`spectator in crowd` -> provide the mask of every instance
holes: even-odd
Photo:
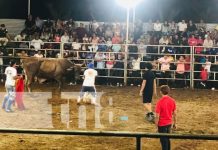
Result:
[[[211,35],[206,35],[206,37],[204,41],[203,45],[206,49],[206,52],[210,51],[210,50],[213,46],[213,41],[210,36]]]
[[[104,53],[102,52],[97,52],[95,56],[95,61],[97,62],[97,66],[96,69],[98,73],[99,76],[105,76],[105,58],[106,58]],[[97,83],[100,84],[104,84],[105,82],[104,83],[104,78],[100,77],[97,78]]]
[[[39,34],[42,30],[42,29],[44,21],[40,19],[39,15],[37,18],[36,16],[35,22],[36,30]]]
[[[199,31],[201,30],[202,31],[206,31],[206,24],[202,18],[200,21],[200,22],[197,27]]]
[[[22,42],[22,41],[26,41],[26,39],[27,35],[23,32],[21,32],[21,33],[17,35],[14,37],[14,41],[18,42],[15,44],[20,48],[29,48],[29,45],[28,47],[29,43]]]
[[[43,47],[44,43],[41,39],[40,40],[38,35],[35,35],[35,37],[31,42],[30,44],[32,48],[34,48],[36,50],[40,50],[41,48],[42,45]]]
[[[162,45],[168,45],[169,43],[169,39],[165,34],[164,37],[163,35],[159,41],[159,44]]]
[[[8,31],[5,26],[5,24],[1,24],[0,27],[0,47],[3,47],[1,46],[5,47],[10,39],[9,34],[8,36]]]
[[[170,64],[172,61],[172,60],[168,55],[164,55],[164,56],[158,59],[159,64],[161,64],[161,69],[162,73],[161,77],[164,78],[170,78]],[[169,80],[161,80],[160,83],[162,85],[167,85],[168,81]]]
[[[189,46],[197,46],[198,42],[198,41],[195,37],[193,33],[188,39],[188,42]]]
[[[174,35],[175,34],[176,34],[178,29],[177,28],[177,24],[174,22],[176,21],[172,21],[169,25],[169,27],[170,33]]]
[[[179,88],[184,88],[185,86],[185,80],[184,82],[185,74],[185,61],[184,56],[180,56],[178,62],[177,60],[177,64],[175,65],[177,65],[176,70],[176,78],[179,80],[176,80],[176,86]]]
[[[188,36],[191,34],[195,34],[196,30],[197,32],[197,28],[196,25],[191,21],[193,20],[189,20],[189,23],[187,25],[187,30],[188,34],[187,32]]]
[[[177,119],[176,116],[176,103],[174,99],[167,95],[170,93],[170,89],[167,85],[163,85],[160,89],[160,92],[162,96],[162,98],[158,100],[155,109],[156,116],[155,123],[158,129],[158,132],[161,133],[169,133],[171,132],[171,128],[172,126],[175,130],[176,128]],[[168,137],[161,137],[160,139],[162,150],[171,150],[171,146],[170,141]]]
[[[113,33],[111,28],[108,26],[105,31],[105,37],[106,39],[111,38],[113,37]]]
[[[168,35],[170,30],[170,27],[167,21],[165,21],[162,26],[162,34],[164,35]]]
[[[131,64],[132,62],[132,72],[131,77],[133,77],[131,80],[131,85],[141,86],[140,85],[140,79],[139,79],[141,76],[140,66],[141,58],[140,56],[135,56],[132,61]]]
[[[161,36],[162,26],[162,25],[158,19],[154,24],[154,32],[155,36],[160,37]]]
[[[187,25],[185,21],[186,20],[182,20],[182,22],[179,22],[178,25],[178,29],[179,33],[178,31],[179,35],[182,35],[185,31],[186,33],[187,27]]]
[[[43,58],[44,57],[41,51],[42,50],[38,50],[36,54],[34,54],[34,57],[39,58]]]
[[[26,37],[26,34],[24,32],[20,32],[20,34],[19,34],[14,37],[14,41],[25,41]]]
[[[107,77],[108,81],[107,84],[112,86],[113,82],[112,83],[112,78],[109,77],[112,76],[112,68],[114,67],[115,55],[116,54],[112,53],[112,49],[108,49],[107,52],[109,53],[106,53],[106,61],[107,59],[106,63],[107,73],[108,79]]]
[[[50,40],[50,36],[48,32],[44,32],[44,30],[41,34],[40,39],[44,41],[45,42],[51,41]]]
[[[84,29],[84,24],[82,23],[79,24],[81,25],[77,28],[76,29],[76,33],[80,43],[81,42],[83,41],[83,36],[84,38],[85,34],[87,34],[87,32],[85,28]]]
[[[24,32],[28,34],[26,35],[33,35],[35,31],[35,22],[32,16],[33,15],[29,15],[25,22],[25,27]]]
[[[117,57],[114,63],[112,76],[116,76],[115,77],[112,84],[114,85],[116,84],[118,86],[122,86],[123,84],[123,80],[124,79],[120,78],[124,76],[124,69],[123,71],[124,67],[123,56],[120,52],[117,56]]]

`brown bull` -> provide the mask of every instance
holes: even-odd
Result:
[[[77,65],[73,63],[69,60],[67,59],[63,59],[37,58],[28,58],[22,60],[23,68],[25,73],[26,79],[26,83],[29,93],[31,90],[31,84],[33,81],[35,77],[43,79],[55,79],[59,84],[59,88],[60,90],[63,84],[63,76],[66,74],[67,70],[72,68],[74,70],[72,76],[74,76],[74,79],[77,80],[80,78],[81,65]]]

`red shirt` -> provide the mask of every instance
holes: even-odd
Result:
[[[198,41],[197,40],[196,38],[192,38],[192,37],[188,39],[189,46],[196,46]]]
[[[208,78],[208,74],[206,69],[203,69],[200,74],[202,81],[206,81]]]
[[[191,59],[192,58],[188,57],[186,58],[185,59],[185,71],[190,71],[190,65]]]
[[[172,115],[173,113],[176,109],[176,104],[174,99],[166,95],[164,96],[157,102],[155,111],[157,115],[158,113],[159,115],[158,127],[159,126],[164,126],[172,124]]]

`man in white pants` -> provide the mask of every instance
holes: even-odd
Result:
[[[92,96],[91,100],[91,104],[98,105],[96,102],[96,94],[95,83],[95,79],[98,74],[96,70],[92,69],[94,68],[94,64],[93,63],[89,63],[88,65],[88,69],[86,71],[85,69],[84,75],[84,79],[82,87],[80,94],[80,95],[77,100],[77,103],[80,104],[81,100],[84,96],[85,92],[87,92],[91,94]]]
[[[21,78],[21,76],[18,76],[17,73],[16,67],[16,63],[15,61],[11,61],[10,64],[10,66],[5,69],[6,80],[5,85],[6,90],[6,94],[3,101],[2,105],[2,109],[3,109],[7,112],[13,112],[11,108],[11,106],[13,103],[15,99],[15,80]]]

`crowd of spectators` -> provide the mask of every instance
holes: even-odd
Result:
[[[200,23],[196,24],[190,20],[187,22],[183,20],[177,23],[174,21],[169,22],[165,20],[162,24],[158,19],[154,22],[150,21],[144,25],[140,22],[136,22],[134,28],[134,33],[131,27],[129,41],[125,41],[126,27],[124,24],[116,23],[99,23],[95,21],[90,22],[88,26],[81,23],[78,25],[71,19],[67,21],[63,21],[59,19],[54,21],[50,20],[45,21],[36,16],[35,20],[30,14],[25,22],[25,27],[20,34],[16,35],[14,39],[20,48],[30,48],[36,51],[27,51],[23,50],[19,52],[18,56],[51,57],[58,57],[59,55],[60,43],[64,43],[64,57],[74,57],[80,63],[84,62],[87,63],[93,62],[100,76],[107,76],[107,84],[123,86],[123,78],[110,78],[113,76],[123,77],[125,43],[130,44],[128,47],[128,77],[130,77],[127,84],[134,85],[140,85],[141,69],[144,69],[145,65],[142,61],[150,61],[156,69],[156,74],[163,78],[171,78],[175,77],[181,79],[190,79],[191,60],[190,56],[192,48],[189,46],[196,46],[193,51],[196,55],[193,60],[197,63],[194,66],[195,73],[194,75],[197,80],[202,77],[202,71],[205,69],[208,75],[207,79],[214,79],[214,75],[209,72],[213,71],[217,72],[218,68],[216,64],[218,63],[218,57],[217,59],[218,50],[215,46],[218,46],[218,26],[213,30],[207,31],[207,27],[203,20],[200,20]],[[2,37],[5,26],[1,25],[0,34],[0,41],[3,45],[7,44],[8,40],[1,40],[6,38],[6,34]],[[189,85],[189,82],[179,80],[175,82],[178,87],[185,87]],[[98,78],[98,84],[105,84],[105,78]],[[45,54],[41,49],[52,49]],[[18,43],[21,41],[31,41],[30,44],[24,42]],[[168,83],[168,80],[162,80],[163,84]],[[47,43],[49,42],[57,42],[55,43]],[[218,78],[216,73],[216,80]],[[173,72],[169,70],[174,70]]]

